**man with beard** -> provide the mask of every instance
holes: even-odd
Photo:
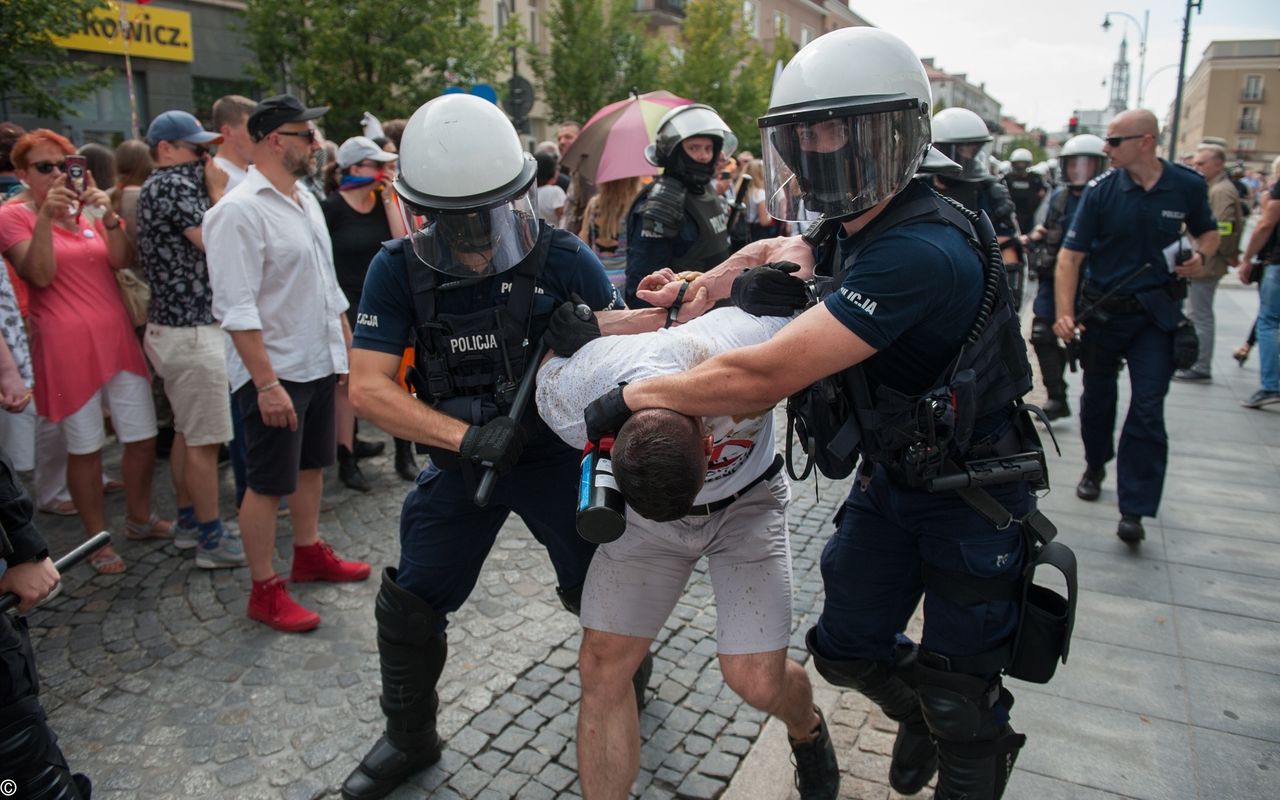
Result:
[[[351,336],[344,313],[348,304],[336,281],[330,239],[319,204],[297,182],[309,173],[319,143],[314,121],[329,109],[307,108],[289,94],[264,99],[249,117],[246,128],[254,141],[253,164],[243,182],[205,215],[204,224],[214,315],[230,335],[234,348],[228,348],[227,370],[246,437],[248,487],[240,509],[240,526],[253,585],[247,615],[278,630],[295,632],[314,629],[320,616],[294,602],[272,566],[279,498],[288,496],[295,547],[291,581],[357,581],[369,577],[369,564],[341,560],[319,536],[318,520],[324,468],[335,463],[335,385],[347,372],[346,344]]]
[[[625,300],[629,308],[648,306],[635,295],[640,282],[650,274],[667,267],[677,272],[704,270],[718,265],[730,255],[727,205],[711,187],[722,156],[729,156],[737,146],[737,139],[714,109],[705,105],[695,104],[678,107],[667,113],[659,123],[655,142],[645,149],[647,162],[664,169],[662,174],[638,194],[629,211],[627,222],[627,255]]]

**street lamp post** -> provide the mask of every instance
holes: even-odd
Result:
[[[1191,13],[1194,8],[1199,14],[1203,0],[1187,0],[1185,12],[1181,48],[1181,53],[1178,71],[1178,83],[1175,98],[1175,103],[1168,150],[1170,160],[1176,159],[1177,155],[1178,138],[1184,83],[1185,68],[1191,21]]]
[[[1106,13],[1101,27],[1105,30],[1109,30],[1111,23],[1109,17],[1113,14],[1125,17],[1133,22],[1139,28],[1140,38],[1137,108],[1143,108],[1144,89],[1143,77],[1147,44],[1147,38],[1149,18],[1149,11],[1144,11],[1144,16],[1142,24],[1133,16],[1125,12],[1110,11]]]

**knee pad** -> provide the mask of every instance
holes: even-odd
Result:
[[[831,685],[855,689],[880,706],[888,717],[900,722],[912,719],[918,720],[920,711],[918,697],[908,682],[901,677],[895,663],[858,659],[838,661],[826,658],[816,650],[816,628],[811,628],[806,636],[806,645],[813,657],[815,669]]]

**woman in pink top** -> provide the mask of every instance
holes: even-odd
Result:
[[[27,134],[15,144],[11,155],[18,177],[30,187],[30,200],[0,207],[0,250],[30,285],[30,326],[37,412],[62,429],[68,444],[67,482],[87,535],[106,529],[101,473],[101,450],[105,442],[102,403],[109,405],[117,437],[123,445],[123,474],[126,490],[126,534],[132,539],[169,537],[171,525],[152,514],[150,507],[156,426],[144,358],[120,298],[112,271],[130,263],[130,247],[119,218],[111,209],[107,195],[86,175],[88,187],[79,195],[67,184],[65,158],[75,152],[69,140],[44,128]],[[93,557],[94,566],[104,572],[122,572],[124,564],[109,546]]]

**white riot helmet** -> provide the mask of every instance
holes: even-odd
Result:
[[[730,156],[737,147],[737,139],[724,121],[714,109],[704,104],[690,104],[673,108],[662,117],[656,130],[655,143],[648,145],[644,153],[646,160],[654,166],[668,167],[670,157],[680,143],[695,136],[708,136],[714,141],[718,155]]]
[[[759,120],[770,214],[781,220],[802,221],[815,213],[833,218],[852,217],[906,189],[929,149],[931,89],[923,65],[905,41],[879,28],[858,27],[834,30],[810,42],[791,59],[775,83],[768,112]]]
[[[1066,182],[1073,187],[1083,187],[1104,170],[1107,158],[1103,148],[1105,143],[1100,137],[1090,134],[1080,134],[1069,139],[1064,143],[1058,158],[1058,166]]]
[[[962,173],[956,180],[967,182],[978,182],[988,180],[991,175],[988,165],[987,146],[993,139],[985,123],[975,112],[957,107],[945,109],[934,116],[932,123],[933,144],[947,157],[961,165]]]
[[[1030,151],[1025,148],[1018,148],[1013,151],[1008,160],[1009,165],[1013,165],[1022,163],[1024,171],[1033,161],[1033,157]]]
[[[539,231],[535,200],[537,164],[533,156],[523,151],[519,136],[505,114],[496,105],[478,97],[459,93],[440,96],[419,107],[406,124],[400,144],[400,170],[393,186],[405,213],[411,251],[423,264],[442,273],[463,277],[492,275],[514,267],[533,250]]]

